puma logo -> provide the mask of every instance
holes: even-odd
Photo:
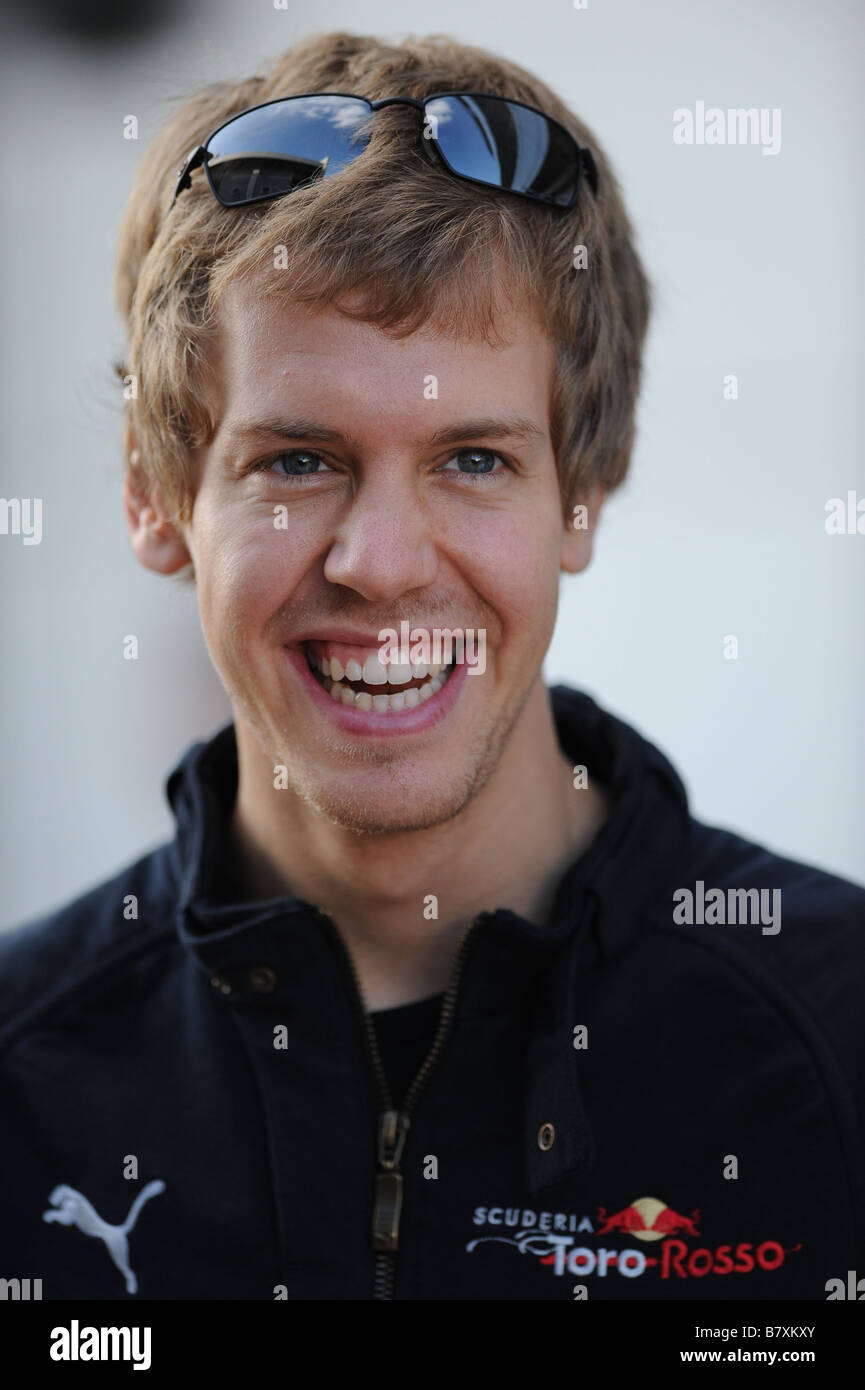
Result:
[[[63,1184],[55,1187],[48,1197],[52,1207],[41,1214],[45,1222],[57,1222],[66,1226],[76,1225],[85,1235],[98,1237],[104,1242],[108,1254],[125,1279],[127,1293],[137,1293],[137,1277],[128,1264],[128,1234],[134,1226],[141,1210],[148,1200],[166,1190],[163,1180],[155,1180],[146,1184],[132,1201],[126,1220],[122,1225],[112,1225],[103,1220],[86,1197],[70,1186]]]

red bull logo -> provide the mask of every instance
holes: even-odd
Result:
[[[698,1237],[700,1233],[698,1228],[699,1210],[693,1211],[690,1217],[677,1212],[659,1199],[651,1197],[645,1197],[636,1200],[627,1207],[609,1217],[604,1207],[598,1208],[598,1223],[597,1234],[603,1235],[613,1231],[619,1231],[644,1241],[655,1241],[674,1234],[687,1234]]]

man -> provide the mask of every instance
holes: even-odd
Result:
[[[143,162],[121,236],[118,283],[139,394],[130,405],[126,510],[134,553],[150,570],[194,578],[207,645],[233,704],[233,723],[186,754],[167,782],[177,837],[63,910],[16,933],[2,945],[3,1272],[42,1278],[45,1298],[272,1299],[817,1299],[863,1257],[862,889],[692,820],[678,775],[643,737],[574,691],[545,689],[540,670],[555,622],[559,576],[586,568],[603,499],[626,476],[649,295],[616,182],[596,140],[543,83],[511,64],[438,38],[394,45],[338,33],[301,43],[265,76],[206,89],[176,113]]]

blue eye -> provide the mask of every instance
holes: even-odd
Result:
[[[498,454],[488,449],[478,448],[469,448],[458,451],[444,467],[442,471],[456,471],[468,476],[478,477],[493,474],[497,471],[494,466],[496,460],[503,462]],[[454,462],[458,463],[456,470],[450,467]]]
[[[260,465],[262,469],[270,468],[287,460],[289,466],[283,471],[283,476],[305,476],[314,475],[319,469],[319,465],[323,463],[321,456],[314,452],[302,449],[297,449],[284,452],[268,460],[263,461]]]

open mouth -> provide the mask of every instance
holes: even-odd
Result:
[[[407,666],[392,665],[386,668],[376,657],[367,657],[362,667],[357,659],[349,659],[345,666],[337,659],[320,656],[307,646],[305,650],[306,660],[316,680],[330,695],[334,701],[358,710],[382,713],[397,712],[412,709],[428,701],[444,687],[457,663]]]

